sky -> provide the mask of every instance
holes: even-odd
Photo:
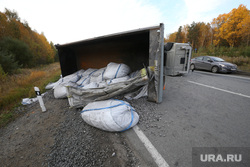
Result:
[[[51,41],[55,44],[63,44],[77,41],[100,36],[131,30],[158,25],[164,22],[164,36],[177,31],[179,27],[187,24],[191,25],[193,21],[198,22],[210,22],[220,14],[229,13],[233,8],[237,8],[241,4],[246,5],[249,10],[250,8],[250,0],[0,0],[0,11],[4,12],[6,8],[10,10],[15,10],[18,14],[22,22],[27,21],[30,27],[40,33],[44,33],[44,34],[49,42]]]

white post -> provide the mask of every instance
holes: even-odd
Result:
[[[42,112],[45,112],[46,110],[42,97],[40,91],[38,87],[34,87],[35,92],[37,96],[37,98],[39,102],[40,106],[42,110]]]

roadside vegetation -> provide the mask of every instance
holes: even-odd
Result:
[[[5,8],[5,12],[0,12],[0,127],[15,119],[18,115],[13,110],[13,108],[21,104],[22,98],[31,97],[35,97],[34,86],[38,86],[44,93],[44,87],[50,82],[58,80],[60,75],[60,67],[58,62],[58,55],[53,43],[48,41],[43,33],[39,33],[35,30],[32,30],[27,21],[22,21],[17,12]]]
[[[60,67],[59,63],[54,63],[49,65],[45,65],[41,67],[37,67],[32,69],[20,69],[17,73],[13,75],[9,75],[1,76],[0,83],[0,127],[5,125],[6,124],[10,121],[15,119],[18,115],[14,112],[12,110],[16,107],[22,104],[21,103],[22,98],[33,97],[37,96],[36,95],[34,90],[34,86],[36,86],[40,88],[41,93],[45,92],[45,87],[49,82],[53,82],[58,80],[61,74]]]
[[[232,9],[229,13],[224,14],[220,14],[218,17],[213,19],[210,23],[198,22],[194,22],[190,25],[185,25],[179,27],[178,31],[168,35],[164,42],[174,42],[185,43],[189,42],[192,46],[193,50],[193,57],[195,57],[203,55],[207,55],[220,57],[227,61],[237,64],[238,68],[241,70],[250,72],[250,9],[249,11],[245,5],[241,5],[237,8]]]

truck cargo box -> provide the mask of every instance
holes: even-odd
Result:
[[[139,70],[145,67],[151,66],[154,70],[154,78],[149,81],[148,88],[148,100],[153,101],[158,103],[162,102],[163,81],[164,47],[164,25],[161,23],[160,25],[151,27],[144,28],[108,35],[93,38],[75,42],[60,45],[60,44],[55,45],[58,51],[59,58],[61,69],[62,76],[66,76],[75,72],[81,69],[96,68],[101,68],[107,66],[108,63],[112,62],[119,63],[123,63],[129,66],[133,72],[134,71]]]

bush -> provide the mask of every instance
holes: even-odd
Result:
[[[242,48],[240,51],[240,55],[243,56],[250,57],[250,46],[249,46]]]
[[[14,55],[10,53],[9,53],[6,51],[0,50],[0,64],[3,71],[3,73],[10,73],[10,74],[17,70],[19,67],[18,63],[19,62],[15,61]]]
[[[1,81],[5,79],[7,74],[5,73],[0,63],[0,81]]]
[[[32,65],[32,59],[33,57],[31,52],[27,44],[17,39],[14,39],[9,37],[5,37],[6,38],[2,38],[4,39],[0,41],[0,50],[1,50],[13,55],[14,57],[14,61],[17,61],[19,66],[26,67],[31,67]]]
[[[214,45],[209,45],[209,47],[207,49],[207,55],[214,56],[215,56],[215,51],[216,49]]]

